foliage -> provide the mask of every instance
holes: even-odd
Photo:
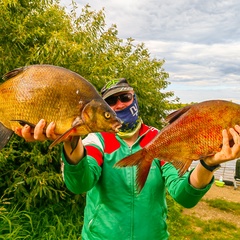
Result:
[[[14,137],[9,143],[0,153],[0,169],[4,169],[0,175],[0,199],[5,199],[12,204],[21,204],[23,208],[29,209],[42,206],[46,206],[63,201],[67,202],[74,209],[79,204],[84,208],[84,196],[80,195],[75,195],[67,190],[63,182],[61,170],[60,153],[60,145],[55,147],[50,152],[49,147],[50,143],[46,141],[43,143],[27,143],[22,139],[15,135]]]
[[[36,206],[43,204],[58,202],[60,198],[66,197],[66,192],[64,187],[60,170],[60,152],[59,147],[54,149],[52,153],[49,151],[47,142],[41,144],[27,143],[17,137],[14,137],[7,147],[0,152],[0,168],[5,170],[0,173],[0,191],[2,198],[4,197],[11,198],[11,201],[17,203],[21,198],[21,203],[29,209],[31,205]]]
[[[17,67],[35,63],[41,63],[40,59],[33,60],[38,53],[45,45],[52,34],[60,30],[64,31],[70,24],[65,17],[58,21],[63,15],[63,13],[58,6],[53,4],[56,1],[46,0],[35,1],[31,0],[2,0],[0,4],[1,13],[0,22],[1,22],[0,27],[1,34],[0,39],[0,53],[1,58],[0,65],[1,73],[3,74]],[[47,62],[49,59],[44,59],[42,54],[42,61]]]

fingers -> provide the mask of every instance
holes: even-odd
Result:
[[[230,127],[229,132],[232,136],[234,143],[235,144],[236,144],[240,145],[240,134],[239,136],[240,130],[240,126],[238,125],[236,125],[235,128],[231,128]],[[230,140],[226,129],[225,128],[222,132],[223,140],[223,146],[228,147],[229,147],[229,140]]]
[[[240,135],[240,126],[239,125],[235,125],[235,129]]]
[[[229,131],[233,138],[234,144],[232,148],[232,155],[235,157],[233,158],[238,158],[240,155],[240,135],[239,137],[240,130],[240,126],[238,125],[237,124],[233,130],[233,128],[229,129]]]
[[[239,144],[240,143],[239,138],[239,134],[232,128],[230,128],[229,131],[233,138],[234,144]]]
[[[229,133],[225,128],[222,132],[222,137],[223,137],[222,142],[223,144],[222,149],[219,153],[218,151],[214,156],[208,158],[209,165],[215,165],[223,163],[237,158],[240,157],[240,135],[239,137],[240,130],[240,126],[238,125],[237,124],[234,128],[230,128],[229,131]],[[229,143],[232,138],[234,143],[233,146],[230,146],[230,143]]]
[[[238,125],[236,125],[234,129],[235,129],[234,133],[231,133],[233,137],[234,141],[236,144],[240,144],[240,134],[239,136],[240,132],[240,126]]]
[[[222,132],[223,142],[223,149],[225,147],[229,147],[229,138],[228,133],[226,129],[225,128]]]
[[[46,130],[44,129],[46,125],[46,121],[42,119],[39,122],[36,126],[34,130],[34,139],[37,140],[42,141],[47,140],[51,140],[53,141],[58,138],[59,135],[55,134],[55,124],[56,123],[52,122],[47,126]]]
[[[22,128],[19,127],[15,128],[15,132],[18,136],[22,137],[28,142],[37,141],[35,140],[42,141],[49,140],[53,140],[53,141],[59,137],[59,135],[55,134],[55,124],[56,123],[52,122],[48,125],[46,129],[45,130],[46,125],[46,121],[43,119],[41,119],[36,125],[34,129],[32,128],[28,125],[26,125]]]
[[[44,128],[46,124],[46,121],[43,119],[41,119],[37,124],[34,129],[33,137],[35,140],[42,141],[47,140],[47,138],[45,134]]]
[[[46,121],[43,119],[41,119],[36,125],[34,129],[32,128],[28,125],[26,125],[22,128],[18,127],[15,129],[15,133],[19,136],[24,138],[27,142],[32,142],[38,140],[38,141],[42,141],[47,140],[47,136],[45,134],[44,127],[45,129]]]
[[[22,137],[22,128],[18,127],[16,127],[14,131],[15,133],[16,134],[21,137]]]
[[[58,135],[55,134],[55,124],[56,123],[52,122],[47,126],[46,131],[46,135],[48,139],[53,140],[57,139]]]
[[[31,142],[35,140],[33,135],[32,132],[31,127],[28,125],[26,125],[22,128],[17,128],[15,131],[18,135],[24,138],[27,142]]]

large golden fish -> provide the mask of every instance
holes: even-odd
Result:
[[[170,114],[166,119],[169,124],[161,130],[158,134],[148,145],[136,153],[125,158],[116,163],[116,167],[124,167],[137,165],[137,184],[139,191],[143,188],[148,175],[151,164],[154,158],[170,162],[179,170],[179,174],[182,175],[187,171],[192,162],[192,161],[206,158],[207,156],[211,156],[222,149],[222,130],[231,128],[240,123],[239,117],[240,115],[240,105],[232,102],[220,100],[211,100],[185,107]],[[233,143],[232,137],[229,133],[230,145]]]
[[[52,146],[61,141],[68,136],[78,136],[85,135],[91,132],[99,132],[103,131],[112,132],[117,132],[121,124],[115,113],[102,98],[95,89],[92,84],[76,73],[67,69],[61,67],[50,65],[33,65],[16,69],[4,75],[2,79],[7,80],[0,85],[0,150],[6,145],[16,127],[27,124],[33,127],[37,124],[40,119],[45,119],[48,125],[53,120],[56,124],[55,134],[62,134],[62,136],[54,142]]]

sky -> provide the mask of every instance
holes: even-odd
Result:
[[[90,5],[92,10],[100,10],[104,8],[106,22],[109,27],[113,24],[117,25],[118,33],[118,37],[122,39],[126,39],[130,37],[135,39],[135,43],[144,43],[146,47],[154,58],[166,60],[163,67],[170,77],[166,80],[171,83],[166,90],[174,92],[175,96],[180,98],[180,102],[184,103],[197,102],[214,99],[222,99],[240,103],[240,29],[239,25],[240,21],[240,0],[147,0],[75,0],[78,6],[79,14],[86,3]],[[69,7],[71,0],[60,0],[61,4]]]

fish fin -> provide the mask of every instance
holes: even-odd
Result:
[[[49,147],[50,149],[52,148],[59,143],[63,141],[63,140],[68,138],[71,134],[75,132],[75,128],[82,125],[83,123],[83,121],[81,119],[77,118],[73,121],[72,125],[73,126],[60,136],[54,141],[52,143]],[[78,141],[80,137],[78,136],[77,135],[75,139],[75,137],[72,138],[71,145],[72,149],[71,153],[73,152],[77,145]]]
[[[141,161],[137,167],[137,174],[136,183],[139,194],[140,193],[145,184],[146,181],[150,170],[151,164],[153,160],[152,158],[150,161],[145,159],[142,161]]]
[[[190,160],[185,162],[177,161],[171,161],[171,163],[178,171],[178,173],[180,177],[184,175],[188,170],[192,162],[192,160]]]
[[[13,133],[13,131],[12,130],[7,128],[1,123],[0,124],[0,150],[5,147],[5,146],[9,141]]]
[[[15,121],[20,122],[18,123],[22,126],[28,125],[32,128],[35,128],[36,125],[27,121],[23,120],[9,120],[11,121]]]
[[[68,129],[66,132],[61,135],[50,144],[49,149],[51,149],[58,144],[69,137],[72,132],[75,132],[75,128],[74,130],[75,127],[71,127],[73,128]]]
[[[134,166],[138,165],[143,158],[144,158],[145,154],[145,153],[144,149],[142,149],[138,151],[137,152],[122,159],[115,164],[114,167],[120,167],[118,168],[125,167]]]
[[[152,157],[149,158],[150,155],[148,155],[146,150],[144,149],[142,149],[137,152],[129,156],[124,158],[118,162],[113,166],[118,167],[120,167],[137,166],[137,172],[136,183],[139,194],[140,193],[146,181],[153,159]]]
[[[73,136],[71,140],[71,146],[72,150],[70,154],[71,156],[72,153],[76,148],[78,144],[80,137],[81,136]]]
[[[22,68],[18,68],[11,71],[5,74],[4,74],[2,78],[4,79],[2,80],[7,80],[16,76],[25,70],[26,67],[20,67]]]
[[[189,110],[192,106],[193,105],[190,105],[186,106],[180,109],[173,112],[166,117],[165,120],[170,124],[176,120],[182,115]]]

